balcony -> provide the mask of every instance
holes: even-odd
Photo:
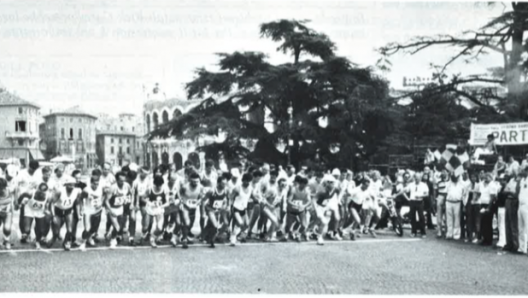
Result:
[[[38,133],[22,132],[6,132],[5,134],[6,138],[11,139],[24,139],[35,140],[39,138],[39,137]]]

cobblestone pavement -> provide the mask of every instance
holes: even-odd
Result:
[[[469,244],[440,241],[432,238],[424,239],[395,238],[387,235],[374,239],[364,237],[357,241],[329,242],[324,246],[317,246],[314,242],[302,243],[249,243],[234,247],[219,245],[214,250],[202,245],[195,245],[187,250],[162,247],[155,249],[145,247],[110,250],[104,247],[83,252],[77,251],[66,252],[56,249],[46,252],[32,250],[18,250],[0,253],[0,269],[1,292],[100,292],[168,293],[172,292],[199,293],[270,293],[329,294],[333,293],[356,294],[454,294],[505,295],[528,294],[527,274],[528,257],[516,255],[498,255],[497,251]]]

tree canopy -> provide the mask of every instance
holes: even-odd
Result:
[[[288,154],[277,150],[277,144],[291,143],[289,156],[295,165],[305,160],[319,158],[331,164],[350,166],[356,157],[367,158],[374,153],[394,128],[394,106],[388,95],[388,83],[374,73],[372,69],[358,66],[345,57],[337,55],[337,48],[328,36],[309,28],[307,20],[279,20],[260,25],[260,35],[278,44],[277,51],[291,57],[291,62],[280,64],[271,64],[266,54],[258,52],[217,53],[219,60],[217,70],[197,69],[195,79],[186,85],[188,99],[205,98],[202,103],[184,115],[161,126],[152,133],[150,137],[196,137],[204,135],[216,135],[220,131],[228,135],[223,150],[248,154],[243,145],[248,139],[258,141],[255,150],[248,158],[271,162],[285,161]],[[205,151],[214,144],[203,147]]]
[[[486,114],[485,121],[498,121],[505,118],[526,120],[528,116],[528,97],[526,80],[528,61],[522,57],[527,54],[528,44],[524,38],[524,33],[528,28],[528,3],[522,2],[512,2],[510,8],[478,29],[469,29],[463,32],[458,36],[445,35],[431,36],[418,36],[405,43],[390,43],[379,49],[384,61],[395,54],[401,52],[413,55],[435,46],[449,46],[457,50],[456,54],[441,65],[436,65],[435,76],[440,79],[440,84],[430,91],[442,93],[453,93],[474,103]],[[467,63],[475,63],[486,54],[502,55],[503,66],[491,69],[486,73],[478,75],[455,75],[450,78],[446,77],[446,71],[453,62],[461,60]],[[460,87],[472,83],[483,83],[504,86],[507,90],[506,94],[501,94],[483,89],[478,92],[468,92]]]

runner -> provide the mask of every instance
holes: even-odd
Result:
[[[363,227],[360,215],[363,209],[363,203],[368,202],[375,201],[374,195],[372,193],[370,187],[370,180],[365,178],[361,182],[360,187],[353,189],[350,193],[350,201],[347,206],[350,213],[353,219],[352,224],[352,232],[351,236],[354,240],[357,236],[355,227],[359,227],[359,231],[361,231]]]
[[[149,190],[152,186],[152,179],[150,176],[150,170],[146,167],[142,167],[139,172],[139,175],[133,183],[132,187],[131,192],[133,198],[134,206],[136,206],[136,214],[138,209],[142,217],[142,223],[146,215],[146,211],[145,209],[146,205],[146,201],[142,199],[146,197]],[[134,237],[136,235],[130,235],[129,241],[129,245],[136,246],[136,243]],[[147,227],[151,227],[151,222],[147,222]],[[142,230],[145,228],[141,222],[142,226]],[[137,213],[136,216],[137,219]]]
[[[219,176],[215,184],[216,186],[205,194],[203,203],[205,211],[207,214],[207,223],[204,230],[203,235],[204,240],[209,244],[211,248],[215,248],[215,237],[228,226],[228,220],[226,212],[228,200],[227,179],[225,176]]]
[[[143,238],[145,239],[147,235],[150,231],[146,230],[145,227],[149,227],[149,222],[154,222],[155,226],[155,231],[151,233],[150,240],[150,244],[152,248],[157,248],[156,242],[163,232],[163,224],[165,206],[166,208],[169,204],[169,194],[167,188],[163,187],[165,182],[163,178],[159,176],[155,176],[153,181],[153,185],[148,192],[147,196],[143,199],[146,203],[145,212],[146,210],[145,217],[143,223]]]
[[[323,237],[327,232],[329,223],[332,216],[338,217],[338,211],[333,204],[337,203],[339,191],[336,187],[337,180],[331,175],[327,175],[323,180],[324,189],[319,191],[312,200],[316,213],[319,225],[319,234],[317,240],[317,245],[323,245],[324,243]]]
[[[103,186],[100,185],[99,176],[91,176],[90,185],[85,187],[81,195],[81,202],[80,204],[82,207],[79,213],[84,215],[83,218],[84,230],[82,234],[82,241],[80,246],[80,250],[86,250],[86,242],[92,247],[96,245],[91,237],[96,233],[100,225],[103,207]]]
[[[181,228],[181,221],[179,212],[180,204],[179,196],[180,188],[183,182],[179,176],[175,173],[171,173],[169,177],[169,182],[167,186],[168,191],[169,195],[169,206],[165,208],[164,225],[165,233],[169,235],[165,238],[169,238],[168,239],[175,248],[177,244],[177,235],[180,234]]]
[[[52,202],[53,206],[51,208],[53,219],[53,235],[52,240],[47,244],[49,249],[59,237],[62,224],[65,222],[66,226],[66,234],[64,238],[63,246],[66,251],[69,251],[71,247],[72,236],[73,210],[73,206],[78,199],[81,191],[77,188],[75,188],[76,180],[72,177],[68,177],[64,179],[64,186],[55,195]]]
[[[306,230],[308,226],[307,209],[311,203],[311,200],[309,188],[307,188],[308,180],[304,177],[298,176],[297,182],[297,186],[292,188],[291,189],[288,195],[287,204],[287,216],[285,232],[287,234],[294,240],[300,242],[301,240],[306,241],[308,240]],[[297,219],[300,223],[300,229],[299,231],[300,235],[297,233],[293,234],[291,229],[293,224]],[[284,240],[288,240],[287,239],[285,234]]]
[[[21,202],[20,204],[24,206],[25,211],[24,216],[25,221],[24,226],[27,228],[31,227],[33,223],[33,219],[35,220],[34,233],[35,231],[36,241],[35,246],[39,251],[44,243],[44,238],[47,234],[49,225],[46,221],[47,219],[45,213],[49,212],[48,187],[46,183],[41,183],[33,193],[24,193],[20,198]],[[24,233],[29,234],[29,231],[25,230]]]
[[[262,184],[260,183],[263,176],[261,170],[253,170],[252,173],[253,179],[251,183],[253,192],[250,200],[248,204],[248,217],[250,218],[249,227],[247,233],[247,238],[252,239],[252,233],[256,223],[260,216],[260,204],[258,203],[262,201]],[[245,240],[243,237],[243,243]]]
[[[37,188],[41,181],[41,176],[37,172],[40,165],[38,161],[33,161],[29,162],[29,167],[19,172],[15,179],[16,180],[14,183],[17,188],[15,196],[16,198],[20,198],[21,195],[25,193],[33,193]],[[23,232],[27,230],[29,231],[32,227],[25,227],[24,215],[25,211],[24,208],[21,208],[19,216],[19,228],[22,233],[20,242],[24,244],[28,242],[29,234]]]
[[[123,217],[124,209],[124,205],[128,203],[131,199],[130,186],[125,182],[126,178],[122,172],[118,172],[116,175],[116,184],[112,186],[109,192],[106,197],[105,202],[105,206],[107,210],[113,230],[110,236],[111,237],[110,246],[111,248],[115,248],[117,245],[117,238],[118,234],[122,236],[124,228],[124,222]]]
[[[15,188],[11,185],[10,185],[9,181],[3,178],[0,178],[0,226],[3,227],[3,236],[1,240],[4,246],[7,250],[11,249],[10,237],[12,229],[13,214],[14,204],[14,200]],[[12,179],[10,175],[14,173],[8,168],[6,171],[6,179]]]
[[[230,195],[230,202],[232,202],[232,216],[234,220],[234,225],[233,231],[230,236],[230,243],[232,247],[236,245],[237,236],[243,231],[247,229],[248,225],[248,213],[247,215],[248,204],[253,192],[253,189],[251,185],[253,178],[251,174],[245,173],[242,178],[242,184],[234,189]]]
[[[180,196],[181,200],[180,209],[180,215],[183,224],[182,228],[183,236],[183,240],[182,246],[184,249],[188,249],[188,244],[192,244],[189,238],[191,230],[193,226],[193,220],[196,216],[196,211],[198,206],[201,201],[203,194],[203,188],[200,182],[200,176],[195,172],[189,175],[189,182],[183,185],[180,190]]]

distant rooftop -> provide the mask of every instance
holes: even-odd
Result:
[[[130,136],[130,137],[134,136],[134,137],[138,135],[134,132],[130,132],[111,130],[97,130],[96,133],[96,135],[105,135],[124,136]]]
[[[36,105],[36,104],[29,101],[23,99],[16,95],[9,92],[5,90],[0,90],[0,106],[29,106],[34,107],[40,110],[40,106]]]
[[[144,109],[148,110],[157,109],[161,109],[165,107],[175,108],[177,106],[187,110],[191,107],[193,107],[201,103],[201,100],[189,100],[173,98],[169,98],[171,99],[161,100],[151,100],[144,103]],[[184,112],[186,111],[181,111]]]
[[[65,110],[55,112],[51,112],[50,114],[44,116],[44,118],[46,118],[52,116],[61,116],[59,115],[68,116],[83,116],[92,118],[96,120],[98,118],[97,117],[84,111],[78,106],[74,106],[70,108]]]

